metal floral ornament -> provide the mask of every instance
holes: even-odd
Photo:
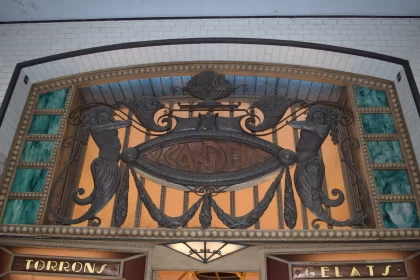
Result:
[[[308,104],[304,101],[272,96],[259,98],[248,110],[239,109],[239,104],[224,105],[216,100],[229,96],[235,89],[225,77],[212,71],[205,71],[193,77],[183,90],[200,99],[205,100],[193,105],[181,105],[175,110],[167,108],[161,118],[155,118],[156,112],[166,108],[158,98],[148,97],[122,102],[111,108],[102,106],[83,108],[81,131],[76,138],[79,145],[86,145],[89,132],[99,149],[99,157],[93,161],[91,169],[94,182],[94,190],[86,199],[77,197],[85,192],[82,188],[75,191],[73,202],[80,205],[90,205],[90,209],[79,218],[72,219],[59,215],[60,206],[53,207],[52,195],[49,201],[51,215],[56,223],[65,224],[79,223],[86,220],[95,220],[94,225],[99,225],[97,214],[118,191],[119,198],[113,224],[118,227],[123,224],[127,214],[129,175],[133,177],[140,199],[160,227],[169,228],[184,227],[199,211],[199,220],[203,229],[210,227],[212,219],[212,210],[226,226],[233,229],[245,229],[255,224],[265,212],[284,178],[284,221],[290,229],[296,227],[297,213],[294,191],[296,191],[304,206],[318,217],[312,223],[314,228],[320,227],[317,222],[322,221],[334,226],[345,226],[360,225],[366,219],[371,207],[366,188],[357,171],[350,166],[360,186],[366,202],[364,210],[360,216],[350,220],[337,221],[328,214],[324,207],[336,207],[344,202],[344,194],[338,189],[332,189],[333,200],[321,191],[325,175],[325,165],[318,151],[329,134],[335,144],[340,144],[338,125],[342,123],[336,109],[346,110],[338,104],[326,102]],[[170,217],[155,205],[138,175],[140,174],[167,186],[195,193],[202,197],[180,217]],[[250,212],[240,217],[227,214],[212,197],[216,194],[254,185],[268,178],[275,177],[265,195]],[[278,131],[287,124],[302,131],[295,151],[288,150],[257,137]],[[133,147],[127,147],[120,153],[121,144],[118,139],[117,129],[130,125],[137,130],[158,133],[158,137]],[[285,122],[285,114],[294,104],[299,104],[302,112],[308,111],[306,121],[295,121]],[[138,120],[115,121],[112,116],[114,111],[123,113],[118,107],[124,104]],[[208,112],[195,117],[183,118],[173,114],[178,111],[204,111]],[[235,117],[220,117],[218,111],[243,113]],[[258,108],[265,117],[261,123],[252,110]],[[292,165],[296,165],[293,181],[289,170]],[[352,115],[345,110],[346,121]],[[345,164],[350,163],[343,157]],[[63,179],[63,174],[56,183]]]

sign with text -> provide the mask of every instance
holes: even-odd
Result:
[[[91,276],[120,276],[121,263],[117,261],[103,261],[97,260],[79,259],[49,258],[29,256],[15,256],[13,260],[12,269],[14,271],[36,272],[49,273],[72,274]]]
[[[406,277],[405,267],[403,262],[396,262],[394,263],[375,263],[353,264],[341,264],[331,265],[327,264],[323,265],[315,264],[317,265],[292,265],[293,279],[330,279],[353,278],[369,278]]]

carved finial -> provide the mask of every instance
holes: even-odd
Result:
[[[236,88],[227,80],[223,74],[218,74],[211,70],[206,70],[192,77],[192,78],[183,89],[191,95],[197,98],[205,100],[198,104],[220,104],[220,102],[216,102],[215,100],[221,99],[226,97],[233,93]]]

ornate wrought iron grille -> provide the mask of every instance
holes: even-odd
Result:
[[[324,222],[331,226],[361,226],[368,216],[371,205],[367,189],[358,171],[353,165],[351,150],[358,147],[358,140],[349,136],[340,139],[338,130],[352,123],[352,113],[345,107],[335,102],[323,101],[308,102],[304,100],[273,96],[265,96],[258,99],[248,108],[243,108],[240,103],[224,104],[217,100],[229,97],[238,87],[246,90],[247,85],[234,86],[224,76],[211,71],[205,71],[193,77],[181,90],[203,101],[193,104],[179,104],[176,109],[167,106],[155,97],[142,97],[130,101],[124,100],[113,104],[93,102],[79,106],[70,115],[70,123],[79,127],[78,133],[64,140],[62,148],[72,148],[72,153],[53,186],[48,205],[55,223],[67,225],[89,221],[91,226],[99,226],[101,221],[96,215],[115,197],[115,211],[113,215],[113,225],[118,227],[122,225],[127,217],[130,175],[139,195],[139,199],[160,227],[173,228],[184,227],[198,213],[202,229],[210,228],[213,211],[226,227],[243,229],[255,225],[268,207],[277,193],[279,199],[283,196],[283,204],[280,210],[287,228],[295,228],[297,220],[297,210],[294,192],[296,191],[304,207],[316,216],[312,223],[312,228],[319,228],[318,222]],[[357,190],[361,195],[362,209],[356,216],[346,220],[335,220],[327,209],[342,205],[346,197],[340,189],[332,189],[332,195],[337,197],[331,200],[325,192],[325,165],[318,151],[327,137],[331,137],[334,144],[339,144],[341,149],[341,160],[354,176]],[[90,164],[94,187],[92,193],[84,198],[78,197],[86,191],[79,187],[72,196],[75,204],[89,206],[88,210],[78,218],[71,218],[62,211],[61,205],[54,204],[54,189],[65,182],[72,164],[80,160],[90,134],[98,148],[99,156]],[[240,217],[226,213],[213,198],[218,194],[260,181],[273,174],[275,178],[261,200],[255,202],[254,209]],[[148,176],[163,185],[179,188],[196,194],[201,197],[179,217],[171,217],[164,213],[162,203],[158,208],[149,195],[139,174]],[[300,131],[295,151],[283,148],[261,138],[276,133],[287,126]],[[133,147],[124,144],[121,152],[121,143],[118,137],[118,129],[127,127],[137,130],[154,139]],[[233,149],[240,151],[240,160],[233,158]],[[187,112],[196,116],[180,117],[177,112]],[[290,171],[291,167],[295,168],[293,180]],[[279,187],[284,180],[283,194]],[[305,120],[299,120],[303,114],[307,115]],[[221,116],[227,111],[230,116]],[[125,115],[121,120],[115,118]]]

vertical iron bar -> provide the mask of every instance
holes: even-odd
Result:
[[[236,206],[235,199],[235,191],[231,191],[230,194],[230,215],[236,216],[235,215],[235,210]],[[231,110],[229,115],[232,119],[234,116],[234,112],[232,111]],[[229,104],[232,105],[234,104],[233,99],[230,99],[230,100]]]
[[[282,200],[282,191],[281,182],[280,180],[280,185],[277,190],[276,192],[277,196],[277,209],[278,223],[279,229],[284,229],[284,218]],[[275,145],[278,145],[277,131],[276,133],[274,128],[273,130],[272,128],[272,135],[273,139],[272,140]]]
[[[259,196],[258,193],[258,185],[256,186],[254,186],[253,189],[254,206],[254,210],[257,207],[259,199],[258,196]],[[255,229],[260,229],[260,221],[258,220],[255,224]]]
[[[183,206],[183,213],[186,213],[188,209],[189,203],[189,192],[185,191],[184,190]],[[189,118],[193,117],[193,112],[191,111],[189,111],[188,116]],[[190,102],[188,103],[192,104],[194,103]],[[187,224],[186,227],[188,226]],[[172,104],[173,106],[173,103]]]
[[[160,203],[160,210],[165,211],[165,207],[166,193],[166,186],[161,186],[161,190]]]
[[[258,203],[258,185],[257,185],[253,187],[253,195],[254,207],[255,209]],[[259,229],[260,227],[260,221],[258,220],[255,224],[255,229]],[[251,108],[250,112],[253,116],[255,113],[255,112],[254,108]],[[255,134],[254,132],[251,134]]]
[[[141,216],[142,206],[142,202],[139,196],[138,195],[138,199],[137,199],[135,216],[134,227],[140,227]],[[146,131],[145,140],[144,142],[148,141],[150,138],[150,130],[147,129]],[[145,181],[146,180],[142,177],[139,178],[139,179],[142,185],[143,184],[144,186]]]

